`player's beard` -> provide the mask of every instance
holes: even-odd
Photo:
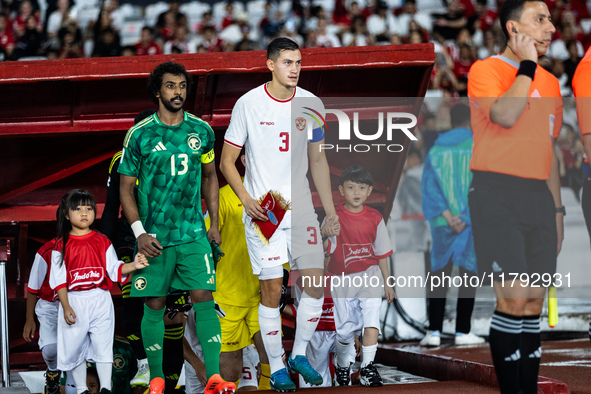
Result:
[[[174,97],[170,100],[161,100],[162,103],[169,112],[174,113],[175,113],[181,110],[182,108],[182,104],[184,104],[184,99],[181,97],[178,96]],[[180,98],[181,102],[181,106],[179,107],[178,108],[172,105],[171,101],[177,98],[177,97]]]

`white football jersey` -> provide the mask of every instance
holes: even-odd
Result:
[[[308,129],[305,122],[312,122],[310,118],[305,119],[303,114],[296,116],[292,113],[292,99],[296,97],[312,97],[313,106],[324,116],[324,111],[320,99],[304,89],[297,87],[292,97],[286,100],[279,100],[271,96],[267,89],[267,85],[263,84],[240,97],[233,109],[230,124],[225,136],[225,142],[237,148],[245,147],[246,169],[244,184],[245,188],[254,199],[258,199],[270,190],[277,191],[293,204],[292,189],[297,193],[298,207],[303,199],[306,206],[312,207],[311,194],[306,176],[308,169],[308,142],[320,142],[324,137],[321,128],[317,126],[312,139],[308,141]]]

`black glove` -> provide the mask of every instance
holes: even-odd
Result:
[[[284,267],[283,268],[283,280],[280,301],[279,308],[281,314],[285,308],[287,304],[287,294],[289,281],[290,271]]]

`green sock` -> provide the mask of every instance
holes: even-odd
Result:
[[[196,327],[197,335],[202,347],[204,359],[204,363],[206,367],[206,374],[208,379],[215,374],[219,374],[219,360],[221,348],[221,329],[218,317],[214,308],[214,300],[205,302],[194,303],[193,308],[196,313]]]
[[[153,310],[144,304],[144,313],[141,324],[141,328],[142,338],[150,370],[150,378],[160,377],[164,379],[164,375],[162,366],[163,362],[163,345],[165,329],[163,319],[165,308],[158,310]]]

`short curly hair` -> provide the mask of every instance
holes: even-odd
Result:
[[[166,62],[160,64],[154,68],[148,79],[148,93],[152,101],[157,105],[159,104],[159,100],[157,96],[161,88],[164,74],[168,73],[177,76],[181,75],[185,76],[187,83],[187,94],[189,94],[192,80],[190,75],[182,64],[171,62]]]

